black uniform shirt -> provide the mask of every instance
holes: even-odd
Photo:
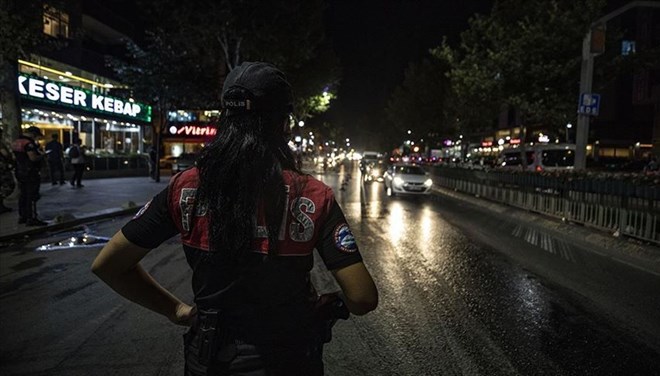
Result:
[[[19,138],[12,142],[12,150],[16,159],[16,174],[19,179],[24,176],[31,177],[39,176],[41,163],[40,161],[32,161],[29,159],[28,152],[34,152],[39,154],[39,147],[35,140],[22,134]]]
[[[317,249],[328,269],[334,270],[362,261],[357,245],[341,209],[334,199],[331,189],[312,177],[284,171],[285,184],[293,185],[295,179],[303,179],[302,192],[289,192],[288,211],[278,246],[278,257],[268,256],[268,238],[258,229],[253,251],[239,267],[227,265],[221,261],[218,253],[209,251],[208,236],[208,219],[204,210],[197,206],[194,214],[192,202],[198,182],[197,169],[190,169],[174,176],[168,187],[152,199],[122,230],[128,240],[141,247],[154,248],[176,234],[181,234],[187,260],[193,271],[192,285],[196,304],[202,308],[222,309],[224,322],[241,338],[252,343],[298,343],[310,341],[315,333],[310,289],[309,272],[313,265],[313,248]]]

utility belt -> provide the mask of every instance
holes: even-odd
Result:
[[[190,358],[191,362],[187,362],[187,367],[204,368],[220,363],[231,362],[236,355],[236,344],[241,343],[234,332],[223,323],[222,312],[214,309],[204,309],[198,308],[197,314],[190,331],[184,337],[186,358]],[[316,306],[315,315],[315,342],[309,344],[309,351],[321,356],[323,344],[330,342],[332,338],[332,328],[339,319],[347,319],[350,314],[345,304],[340,298],[322,303]]]

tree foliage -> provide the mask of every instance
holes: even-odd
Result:
[[[131,41],[127,41],[127,59],[110,58],[109,64],[127,87],[123,94],[119,88],[115,93],[125,96],[133,96],[157,107],[157,111],[167,111],[184,108],[188,109],[217,107],[219,95],[219,73],[212,61],[193,51],[191,46],[184,45],[181,41],[159,29],[147,32],[146,42],[143,48]]]
[[[266,61],[274,64],[285,72],[292,84],[296,98],[295,109],[299,117],[308,117],[322,109],[317,100],[319,95],[326,91],[332,94],[336,91],[339,74],[337,57],[324,39],[322,16],[324,8],[324,0],[298,1],[281,0],[265,2],[252,0],[220,1],[198,0],[182,2],[175,0],[162,0],[156,8],[146,1],[142,4],[154,27],[159,28],[168,40],[179,40],[182,49],[193,55],[201,57],[210,64],[209,69],[222,73],[212,83],[220,87],[225,73],[244,61]]]
[[[521,115],[521,121],[527,125],[564,126],[565,122],[574,115],[579,86],[582,40],[592,21],[596,19],[604,5],[603,0],[554,0],[548,1],[498,0],[489,16],[475,16],[470,22],[470,28],[461,35],[461,44],[454,52],[456,59],[450,74],[452,85],[461,99],[463,111],[467,112],[469,107],[478,108],[490,117],[495,117],[504,105],[517,109]]]
[[[2,113],[2,124],[5,129],[4,136],[7,141],[17,137],[20,132],[20,109],[18,103],[17,77],[18,73],[18,59],[27,57],[38,47],[58,47],[60,41],[46,36],[43,32],[43,14],[45,1],[37,0],[20,1],[16,0],[0,0],[0,113]],[[48,1],[50,6],[61,6],[61,1]]]
[[[520,115],[520,121],[526,125],[537,125],[562,127],[574,116],[579,86],[582,40],[591,22],[599,16],[604,4],[604,0],[497,0],[489,15],[476,15],[470,20],[468,29],[461,34],[460,44],[453,49],[445,43],[431,50],[431,58],[419,64],[412,64],[406,72],[403,84],[396,89],[388,105],[387,114],[393,122],[410,127],[419,127],[426,132],[435,129],[437,133],[450,135],[455,126],[463,132],[489,129],[503,109],[514,108]]]
[[[454,133],[454,127],[455,123],[450,112],[452,92],[449,81],[446,75],[450,67],[447,61],[432,57],[428,57],[417,63],[411,63],[405,72],[403,83],[395,89],[387,104],[386,115],[398,130],[411,130],[418,135],[427,135],[431,133],[438,133],[442,136]]]

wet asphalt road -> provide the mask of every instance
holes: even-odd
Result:
[[[467,203],[439,196],[387,199],[381,183],[362,185],[356,169],[342,191],[341,183],[348,180],[345,171],[317,175],[334,188],[353,230],[366,263],[379,287],[381,305],[374,313],[340,322],[335,328],[333,341],[325,349],[326,375],[647,375],[660,374],[660,276],[608,259],[574,238],[544,229],[532,221],[511,220],[505,213],[489,212]],[[60,234],[55,237],[0,248],[0,375],[177,375],[182,373],[182,328],[172,326],[165,320],[116,296],[89,272],[89,267],[99,248],[35,252],[34,247],[70,234]],[[174,238],[150,253],[143,264],[161,283],[183,299],[191,301],[190,274],[179,246]],[[96,235],[111,236],[128,218],[119,218],[89,226]]]

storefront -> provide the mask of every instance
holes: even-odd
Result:
[[[178,122],[174,123],[170,123],[164,131],[163,140],[164,153],[165,157],[170,156],[178,156],[185,153],[192,153],[197,154],[211,141],[217,133],[217,125],[212,123],[192,122]]]
[[[127,155],[146,153],[145,143],[150,143],[152,138],[151,119],[151,107],[128,99],[117,98],[106,94],[115,85],[109,83],[92,85],[94,81],[74,75],[69,72],[41,66],[20,60],[20,71],[18,79],[18,86],[22,104],[22,127],[37,126],[44,132],[46,141],[50,140],[53,134],[57,135],[60,142],[67,146],[78,137],[89,151],[97,155]],[[58,79],[53,79],[54,74]]]
[[[163,131],[163,156],[166,158],[172,156],[176,157],[182,154],[196,154],[200,152],[204,146],[211,142],[217,133],[218,125],[219,111],[212,110],[208,111],[182,111],[170,112],[168,115],[168,124]]]

